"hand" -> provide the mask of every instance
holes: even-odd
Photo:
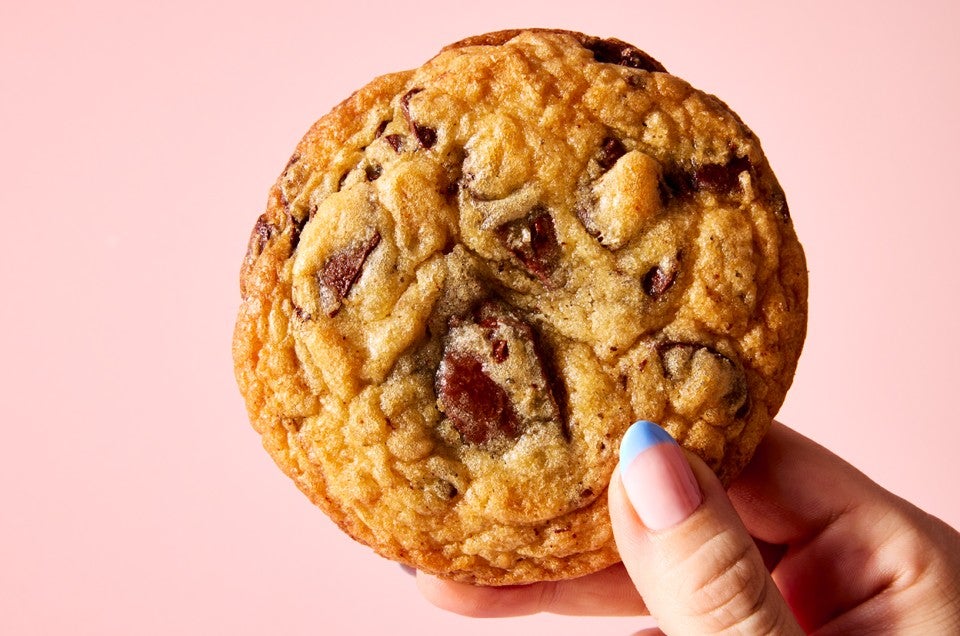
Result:
[[[613,477],[608,495],[615,537],[624,563],[581,579],[499,588],[474,587],[418,573],[418,586],[426,598],[444,609],[472,616],[513,616],[542,612],[583,615],[652,615],[665,634],[715,633],[960,633],[960,536],[953,528],[886,491],[837,456],[776,422],[748,467],[727,493],[700,459],[682,451],[661,429],[645,424],[633,425],[621,447],[621,467]]]

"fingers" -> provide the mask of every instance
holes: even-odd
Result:
[[[710,633],[736,629],[745,633],[802,633],[766,569],[763,558],[730,503],[720,482],[703,462],[691,455],[687,456],[661,428],[648,422],[639,422],[629,429],[621,445],[621,466],[610,485],[609,500],[614,533],[625,567],[659,626],[666,634]]]
[[[856,507],[885,497],[887,493],[852,466],[821,446],[778,422],[774,422],[768,434],[758,448],[753,458],[738,479],[731,485],[728,494],[749,532],[755,537],[769,543],[782,545],[800,543],[814,536]]]
[[[942,559],[935,553],[943,541],[930,541],[927,534],[932,526],[926,522],[927,516],[915,507],[889,493],[836,455],[781,424],[775,423],[750,464],[728,492],[750,533],[766,541],[791,546],[774,571],[775,581],[802,626],[811,632],[829,625],[838,633],[850,633],[856,621],[866,624],[894,605],[902,588],[910,585]],[[883,620],[892,626],[890,615]],[[913,602],[914,610],[922,604]]]
[[[475,617],[503,617],[527,615],[542,612],[569,615],[623,616],[647,614],[646,607],[622,565],[618,564],[594,574],[570,580],[538,583],[524,586],[480,587],[439,578],[421,572],[417,574],[417,585],[424,597],[438,607],[460,614]]]

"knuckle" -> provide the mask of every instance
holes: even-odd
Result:
[[[694,573],[685,579],[684,597],[690,600],[689,608],[703,628],[712,632],[724,632],[749,625],[748,633],[769,633],[776,625],[778,618],[775,612],[767,611],[771,584],[752,541],[729,529],[723,529],[702,545],[687,560],[688,570]]]

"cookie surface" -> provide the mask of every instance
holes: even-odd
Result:
[[[457,580],[496,585],[580,576],[618,562],[605,498],[622,434],[637,419],[655,420],[729,482],[749,459],[780,406],[794,373],[806,326],[806,267],[784,197],[755,136],[723,102],[666,73],[659,63],[629,44],[560,31],[533,30],[492,33],[452,45],[417,70],[379,77],[318,121],[299,144],[254,228],[241,275],[242,300],[233,346],[237,377],[255,428],[278,465],[346,532],[388,557]]]

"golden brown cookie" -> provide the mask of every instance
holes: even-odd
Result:
[[[457,580],[496,585],[574,577],[617,562],[605,495],[624,429],[639,418],[660,422],[682,445],[698,454],[728,483],[747,462],[780,406],[792,378],[805,334],[807,281],[803,254],[792,227],[786,201],[754,135],[724,103],[667,73],[657,61],[628,44],[561,31],[533,30],[490,33],[452,45],[417,70],[378,77],[318,121],[299,144],[254,228],[241,275],[242,302],[234,339],[235,370],[254,425],[277,464],[345,531],[385,556]]]

